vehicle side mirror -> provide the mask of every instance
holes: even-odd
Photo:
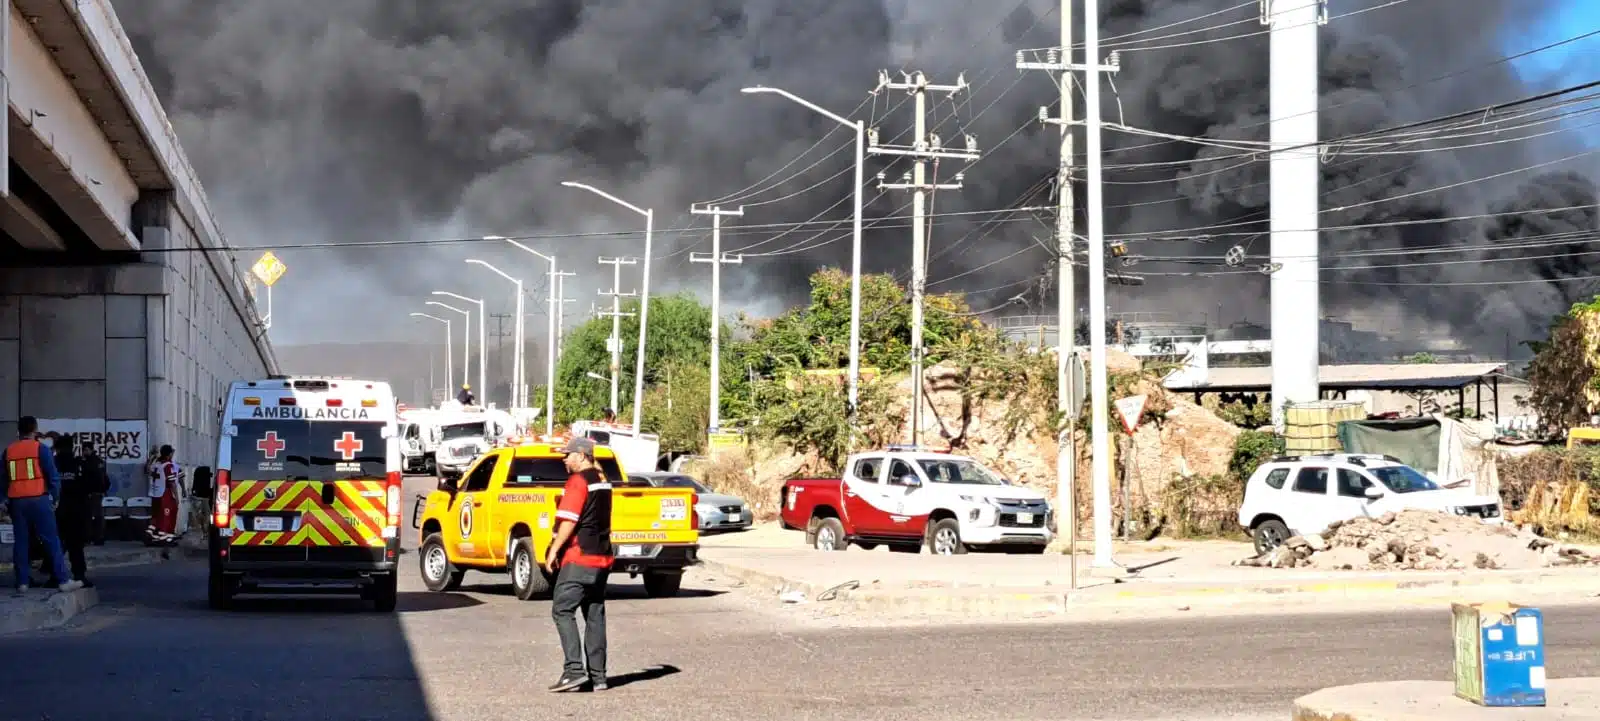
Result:
[[[441,478],[438,483],[438,490],[445,491],[450,493],[454,493],[458,490],[459,479],[455,478]]]
[[[1381,499],[1384,495],[1383,491],[1375,486],[1368,486],[1364,488],[1363,494],[1367,499],[1372,500]]]
[[[920,479],[914,475],[904,475],[899,480],[900,484],[908,488],[916,488],[922,486]]]

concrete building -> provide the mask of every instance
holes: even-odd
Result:
[[[230,380],[276,374],[277,364],[251,296],[248,276],[229,245],[108,0],[0,0],[5,17],[0,88],[8,106],[3,146],[8,167],[0,205],[0,437],[13,438],[18,416],[39,417],[49,431],[92,434],[106,452],[120,496],[143,496],[138,470],[143,457],[161,444],[172,444],[185,467],[213,464],[218,427],[217,403]]]

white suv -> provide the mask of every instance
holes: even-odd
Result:
[[[1469,489],[1443,488],[1417,470],[1389,456],[1369,454],[1332,454],[1279,457],[1261,465],[1247,482],[1244,500],[1239,512],[1239,523],[1251,532],[1258,553],[1266,553],[1293,536],[1323,532],[1331,523],[1365,517],[1371,518],[1403,510],[1432,510],[1483,519],[1486,523],[1502,523],[1500,502],[1496,497],[1475,494]]]

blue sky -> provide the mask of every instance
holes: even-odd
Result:
[[[1594,61],[1600,58],[1600,35],[1515,60],[1514,66],[1525,79],[1538,88],[1545,89],[1587,81],[1594,78]],[[1513,54],[1582,34],[1600,28],[1600,0],[1562,0],[1540,18],[1532,33],[1503,38],[1505,53]]]

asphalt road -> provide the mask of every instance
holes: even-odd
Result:
[[[1284,720],[1292,698],[1325,686],[1380,680],[1448,678],[1451,650],[1447,612],[1245,617],[1098,624],[820,629],[702,579],[680,599],[646,599],[634,582],[618,582],[610,603],[613,689],[602,694],[550,695],[543,690],[558,673],[559,656],[545,601],[517,602],[494,577],[469,575],[465,594],[431,594],[421,590],[413,554],[407,554],[399,614],[376,614],[353,600],[264,600],[221,614],[204,608],[204,566],[196,560],[110,570],[101,575],[102,605],[64,629],[0,638],[0,717],[7,719],[86,719],[487,721],[578,716],[616,719],[752,718],[885,720],[1078,719],[1173,721]],[[1600,607],[1546,608],[1551,676],[1600,676]]]

